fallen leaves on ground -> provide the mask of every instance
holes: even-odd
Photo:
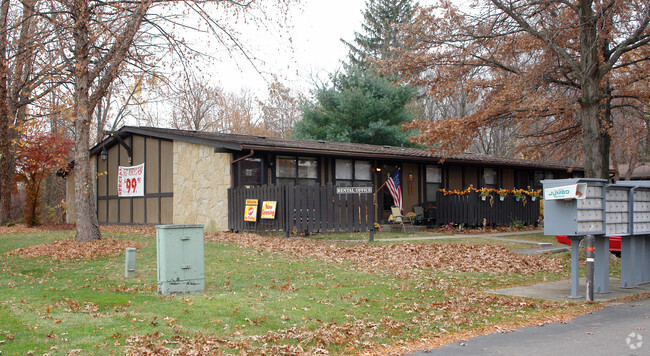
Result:
[[[86,242],[78,242],[73,239],[58,240],[51,243],[30,246],[28,247],[15,249],[7,253],[7,255],[17,255],[23,258],[48,257],[54,260],[90,260],[110,256],[116,256],[124,252],[127,247],[140,248],[144,247],[144,244],[126,240],[109,238],[101,238],[103,239]]]
[[[544,230],[536,226],[514,227],[502,226],[496,227],[476,228],[474,229],[470,228],[466,228],[460,229],[456,227],[452,226],[444,226],[436,228],[428,228],[424,230],[428,232],[447,234],[455,234],[474,235],[485,234],[502,233],[511,232],[534,231],[538,231],[542,232]]]
[[[379,270],[395,272],[399,274],[412,274],[418,269],[430,269],[460,272],[483,272],[501,274],[528,274],[542,271],[549,272],[559,272],[563,270],[563,262],[559,259],[543,256],[532,256],[518,255],[501,246],[486,244],[465,245],[461,244],[410,243],[377,245],[356,245],[350,246],[333,244],[325,242],[291,238],[265,237],[249,233],[220,233],[207,235],[206,240],[232,243],[251,248],[264,248],[270,251],[289,253],[303,257],[313,257],[338,262],[349,261],[354,263],[364,270],[371,271]]]
[[[0,235],[9,234],[17,234],[44,233],[54,231],[68,231],[75,230],[76,226],[73,224],[46,224],[29,227],[23,224],[17,224],[9,226],[0,225]],[[102,233],[108,232],[115,233],[126,233],[134,235],[151,236],[155,236],[156,232],[156,227],[152,225],[100,225],[100,229]]]

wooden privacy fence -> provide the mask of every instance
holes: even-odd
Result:
[[[289,185],[267,186],[248,188],[229,188],[228,193],[228,227],[234,231],[278,231],[306,233],[327,232],[364,232],[374,230],[374,207],[372,194],[337,194],[337,186],[330,184],[325,185],[301,185],[295,186]],[[258,199],[258,210],[256,222],[244,221],[244,217],[247,199]],[[260,211],[263,201],[277,201],[275,219],[261,219]]]
[[[465,195],[447,195],[439,197],[435,216],[437,224],[444,224],[452,222],[455,224],[464,224],[467,226],[482,226],[484,223],[484,218],[487,225],[495,226],[511,224],[515,222],[531,225],[537,223],[540,216],[540,200],[533,201],[530,197],[523,198],[518,201],[513,196],[507,196],[502,202],[498,196],[489,197],[484,201],[476,194],[469,194]]]

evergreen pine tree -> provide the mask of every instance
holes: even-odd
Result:
[[[400,36],[398,28],[400,24],[411,22],[416,4],[413,4],[411,0],[367,0],[364,15],[364,22],[362,25],[362,33],[355,32],[354,44],[342,40],[349,48],[349,65],[354,66],[359,66],[367,68],[369,65],[369,59],[375,59],[382,60],[391,58],[391,49],[400,48],[404,46],[404,42]]]
[[[303,119],[296,124],[293,129],[293,137],[302,139],[321,140],[396,146],[405,145],[410,146],[408,139],[410,132],[403,130],[401,125],[414,119],[414,115],[409,106],[414,91],[408,86],[396,84],[388,78],[376,75],[372,69],[353,68],[345,74],[334,75],[330,86],[319,88],[315,93],[316,103],[305,102],[302,107]]]

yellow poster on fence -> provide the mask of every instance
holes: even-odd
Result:
[[[274,219],[276,210],[277,201],[264,201],[262,205],[262,209],[261,218],[264,219]]]
[[[244,215],[244,221],[254,222],[256,221],[257,213],[257,208],[258,200],[256,199],[246,199],[246,205]]]

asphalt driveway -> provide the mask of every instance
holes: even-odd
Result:
[[[614,304],[603,309],[580,316],[567,323],[555,323],[539,326],[520,328],[511,333],[491,334],[448,344],[436,349],[412,354],[419,356],[442,355],[550,355],[554,356],[563,355],[650,355],[650,300]]]

